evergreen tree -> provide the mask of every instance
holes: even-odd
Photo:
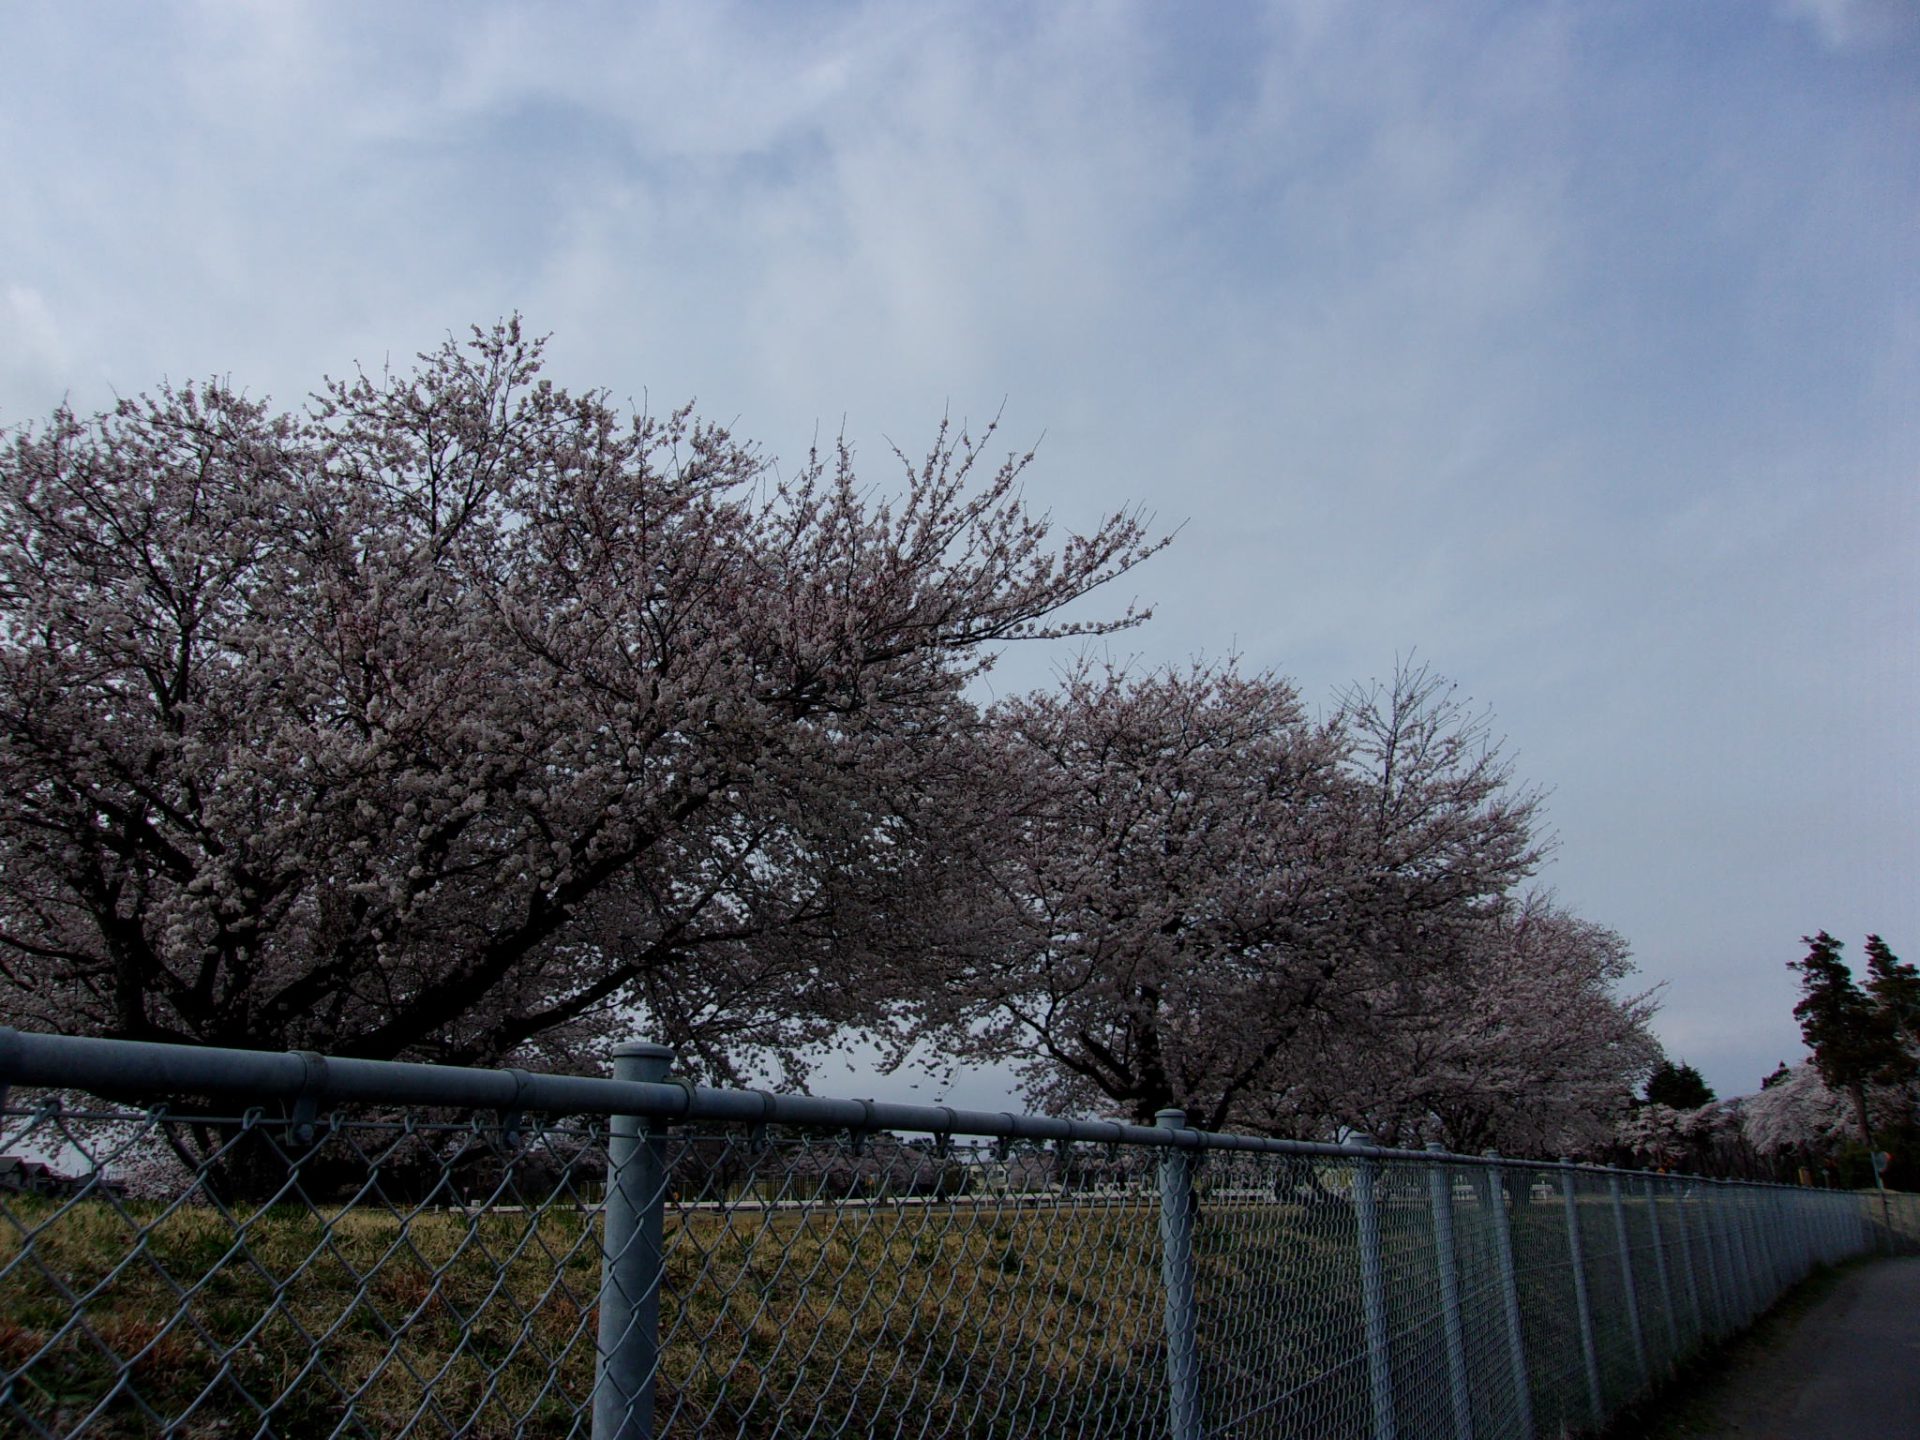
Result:
[[[1899,960],[1879,935],[1868,935],[1866,945],[1869,975],[1866,988],[1885,1034],[1889,1065],[1881,1078],[1885,1083],[1902,1084],[1920,1080],[1920,968]]]
[[[1645,1094],[1648,1103],[1664,1105],[1676,1111],[1695,1110],[1711,1102],[1717,1097],[1696,1068],[1684,1063],[1678,1065],[1664,1059],[1646,1081]]]
[[[1874,1143],[1867,1102],[1867,1086],[1896,1066],[1903,1048],[1889,1020],[1889,1012],[1876,1003],[1878,997],[1860,989],[1841,956],[1842,943],[1823,930],[1814,937],[1802,937],[1810,948],[1805,958],[1789,964],[1802,974],[1802,997],[1793,1010],[1818,1071],[1828,1086],[1850,1098],[1863,1141],[1871,1151]],[[1896,972],[1901,968],[1888,952],[1887,971],[1894,994],[1905,978]]]

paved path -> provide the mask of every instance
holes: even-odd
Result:
[[[1725,1378],[1718,1424],[1700,1433],[1715,1440],[1920,1440],[1920,1257],[1880,1261],[1849,1273],[1781,1339],[1747,1361]]]

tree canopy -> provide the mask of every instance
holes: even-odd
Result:
[[[1861,987],[1843,958],[1843,943],[1822,931],[1804,939],[1808,954],[1788,965],[1800,972],[1802,995],[1794,1010],[1813,1058],[1805,1064],[1782,1063],[1761,1079],[1758,1093],[1716,1101],[1692,1067],[1665,1062],[1649,1077],[1645,1102],[1626,1117],[1617,1132],[1618,1147],[1644,1161],[1672,1167],[1790,1180],[1822,1173],[1841,1185],[1871,1184],[1870,1152],[1884,1149],[1892,1155],[1889,1183],[1910,1186],[1920,1173],[1920,1045],[1915,1044],[1912,1007],[1920,991],[1920,972],[1898,958],[1878,935],[1867,937],[1868,983]]]
[[[1006,639],[1098,633],[1140,618],[1063,622],[1055,614],[1154,550],[1140,516],[1116,512],[1087,534],[1060,536],[1019,495],[1025,456],[993,464],[980,441],[944,428],[892,497],[878,498],[844,446],[780,479],[754,450],[688,412],[633,415],[540,378],[540,347],[513,320],[423,356],[413,372],[330,382],[304,414],[277,414],[222,382],[161,391],[86,420],[65,411],[9,437],[0,461],[0,984],[18,1018],[117,1036],[483,1062],[533,1050],[570,1055],[618,1005],[644,1005],[652,1033],[719,1067],[746,1047],[783,1053],[865,1013],[877,998],[862,969],[915,940],[914,872],[925,862],[914,799],[949,763],[942,737],[974,723],[961,689]]]
[[[1852,1098],[1862,1142],[1871,1148],[1874,1142],[1868,1091],[1873,1085],[1906,1085],[1920,1075],[1920,1057],[1910,1039],[1910,1012],[1903,1008],[1911,1001],[1916,983],[1914,968],[1899,961],[1876,935],[1870,942],[1870,983],[1865,991],[1858,985],[1842,957],[1843,944],[1823,930],[1803,940],[1809,953],[1789,965],[1801,972],[1802,996],[1793,1011],[1825,1085]]]
[[[1517,782],[1484,716],[1426,668],[1406,666],[1313,718],[1284,678],[1206,663],[1142,674],[1081,658],[1057,685],[982,706],[968,692],[1004,642],[1105,634],[1145,618],[1135,608],[1079,620],[1062,613],[1164,544],[1129,510],[1064,535],[1022,498],[1029,455],[990,458],[992,437],[947,428],[883,490],[840,444],[787,472],[690,410],[637,414],[542,377],[542,347],[511,320],[425,354],[411,371],[327,382],[303,411],[280,413],[224,382],[166,388],[87,419],[66,411],[0,438],[0,999],[25,1023],[124,1037],[472,1063],[579,1063],[612,1032],[643,1030],[719,1080],[859,1032],[900,1049],[932,1037],[951,1057],[1013,1059],[1040,1105],[1148,1117],[1175,1104],[1199,1124],[1549,1150],[1588,1143],[1658,1059],[1621,938],[1526,888],[1546,851],[1537,792]],[[1911,971],[1888,959],[1874,979],[1912,1033]]]
[[[1144,1122],[1163,1106],[1183,1107],[1194,1123],[1298,1134],[1365,1126],[1384,1138],[1539,1146],[1601,1139],[1658,1052],[1644,1028],[1652,1006],[1615,993],[1629,968],[1620,938],[1516,889],[1538,865],[1537,796],[1516,784],[1479,716],[1428,670],[1404,667],[1388,685],[1354,690],[1326,721],[1310,721],[1288,682],[1222,665],[1137,675],[1082,665],[1059,690],[1006,701],[988,717],[992,762],[979,768],[999,797],[984,809],[1011,817],[973,852],[983,892],[929,1011],[950,1054],[1014,1060],[1041,1104],[1118,1110]]]
[[[1643,1096],[1648,1103],[1664,1105],[1677,1111],[1696,1109],[1713,1101],[1716,1095],[1696,1068],[1683,1062],[1679,1064],[1663,1059],[1648,1076]]]

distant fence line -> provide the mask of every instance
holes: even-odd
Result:
[[[669,1078],[670,1053],[643,1043],[617,1048],[612,1079],[56,1037],[0,1029],[0,1149],[34,1185],[0,1186],[0,1430],[32,1435],[828,1436],[1362,1437],[1366,1440],[1535,1440],[1600,1426],[1685,1356],[1741,1328],[1810,1269],[1876,1248],[1920,1248],[1920,1200],[1463,1155],[1195,1132],[1172,1110],[1150,1126],[699,1087]]]

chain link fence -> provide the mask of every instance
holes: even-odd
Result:
[[[1812,1267],[1883,1246],[1920,1248],[1920,1201],[1474,1157],[1200,1134],[1167,1111],[1156,1128],[706,1089],[667,1080],[665,1051],[623,1046],[614,1081],[0,1033],[0,1273],[0,1433],[39,1436],[915,1436],[1550,1437],[1597,1426],[1684,1356],[1738,1329]]]

